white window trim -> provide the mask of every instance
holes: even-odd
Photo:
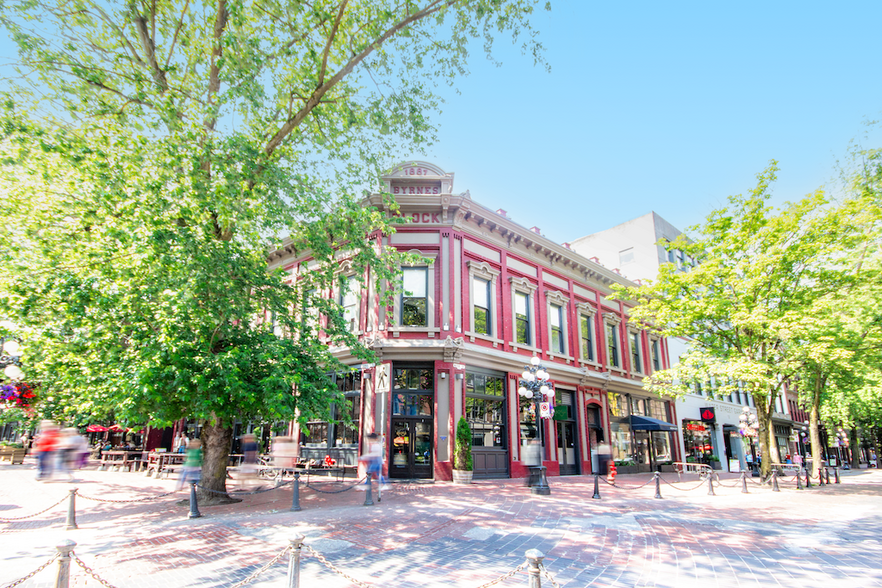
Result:
[[[434,337],[435,333],[440,333],[440,329],[435,326],[435,287],[434,268],[438,255],[437,251],[428,253],[416,250],[408,251],[429,260],[424,263],[417,263],[404,267],[427,267],[427,326],[401,326],[401,292],[399,288],[394,298],[392,317],[392,324],[389,328],[395,338],[402,332],[409,332],[428,333],[430,337]]]
[[[361,285],[356,278],[356,284],[358,288],[356,291],[357,300],[355,306],[355,327],[349,331],[357,336],[363,334],[361,327],[361,296],[363,289]],[[336,273],[336,280],[342,279],[347,282],[352,279],[357,277],[353,268],[350,260],[345,260],[340,263],[340,267]],[[334,291],[333,292],[334,300],[343,308],[342,290],[337,286],[335,281]]]
[[[665,368],[662,359],[662,347],[660,338],[655,336],[649,335],[649,356],[648,368],[649,366],[654,374],[657,371],[661,371]],[[658,369],[656,369],[653,359],[653,350],[655,347],[658,351]]]
[[[643,340],[640,336],[641,331],[633,327],[629,326],[627,327],[628,337],[628,343],[629,363],[633,363],[633,357],[634,353],[632,337],[633,335],[637,335],[638,343],[636,350],[640,365],[638,366],[631,365],[631,374],[642,376],[647,374],[645,363],[646,363],[642,348],[639,344]],[[640,369],[633,369],[637,367]]]
[[[499,337],[499,318],[497,304],[497,285],[500,272],[485,262],[469,260],[466,264],[468,268],[469,308],[470,325],[471,329],[463,333],[470,338],[470,342],[474,342],[476,338],[489,341],[496,347],[503,342]],[[485,280],[489,282],[490,312],[489,322],[490,334],[479,333],[473,330],[474,322],[474,278]]]
[[[556,358],[564,358],[568,364],[574,359],[569,352],[569,330],[568,311],[569,299],[559,291],[549,290],[545,290],[546,314],[547,319],[546,332],[549,347],[548,352],[550,361]],[[552,335],[552,327],[550,317],[553,305],[561,307],[561,334],[563,345],[563,351],[551,350]]]
[[[578,343],[579,355],[579,359],[580,363],[599,367],[601,365],[598,360],[599,356],[597,345],[598,345],[598,336],[595,319],[597,308],[585,302],[576,304],[579,320],[578,330],[579,345]],[[591,343],[594,360],[585,357],[582,352],[581,341],[581,321],[583,317],[588,319],[591,332]]]
[[[603,313],[603,320],[604,326],[612,326],[617,336],[618,344],[619,362],[620,366],[614,366],[611,362],[611,358],[607,352],[606,364],[609,369],[618,371],[625,373],[622,353],[624,348],[622,344],[620,331],[618,327],[622,320],[619,315],[612,313]],[[603,328],[604,345],[604,349],[609,350],[609,345],[607,329]]]
[[[535,299],[538,286],[523,278],[509,277],[511,289],[511,322],[512,328],[510,345],[514,352],[523,349],[539,352],[539,348],[535,346],[536,338],[537,301]],[[517,329],[516,325],[515,296],[516,292],[520,292],[524,294],[528,295],[531,309],[530,320],[530,338],[531,344],[527,345],[516,342],[516,335]]]

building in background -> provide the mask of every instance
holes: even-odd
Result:
[[[677,460],[677,413],[673,402],[647,393],[640,383],[645,375],[669,366],[667,343],[660,335],[628,320],[626,304],[608,299],[612,283],[632,284],[618,273],[544,237],[538,227],[526,228],[507,217],[505,210],[488,210],[467,193],[453,193],[454,176],[428,162],[404,162],[383,178],[383,190],[392,194],[409,222],[392,235],[368,235],[380,247],[418,253],[427,262],[402,268],[404,288],[390,309],[379,304],[374,276],[363,276],[372,287],[358,294],[335,292],[356,335],[377,354],[377,365],[362,365],[344,347],[333,351],[352,371],[337,376],[347,401],[334,410],[350,414],[351,426],[326,422],[308,423],[308,435],[298,434],[301,453],[332,454],[347,461],[364,451],[365,435],[376,431],[383,439],[390,478],[450,480],[456,422],[464,415],[472,426],[475,478],[526,477],[525,448],[538,436],[549,475],[584,474],[601,471],[600,446],[609,444],[614,459],[635,461],[644,472],[660,461]],[[542,360],[556,389],[553,417],[535,426],[534,404],[518,395],[518,379],[534,355]],[[285,269],[293,283],[310,268],[310,257],[297,257],[283,246],[269,256],[271,269]],[[344,256],[339,270],[346,283],[357,284]],[[387,212],[383,198],[375,193],[364,203]]]

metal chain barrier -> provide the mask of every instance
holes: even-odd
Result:
[[[523,570],[528,563],[524,562],[506,574],[503,575],[498,578],[493,580],[476,588],[487,588],[503,581],[512,577]]]
[[[158,495],[135,499],[121,500],[108,499],[86,496],[77,492],[76,495],[84,499],[97,502],[121,504],[141,502],[147,502],[175,494],[180,491],[176,490],[176,491],[169,492]]]
[[[644,487],[651,483],[655,480],[654,476],[648,480],[644,484],[637,486],[621,486],[615,483],[611,484],[613,486],[617,488],[629,490],[639,489]]]
[[[551,583],[554,588],[560,588],[558,584],[553,577],[544,564],[545,563],[539,562],[539,566],[540,568]]]
[[[332,571],[336,573],[354,584],[363,588],[373,588],[373,585],[357,580],[336,567],[332,564],[322,555],[310,546],[304,544],[303,547],[312,554],[323,564]]]
[[[341,493],[352,489],[365,482],[366,478],[362,478],[349,486],[339,490],[324,490],[320,488],[313,486],[308,480],[304,486],[320,493],[331,494]]]
[[[288,480],[280,483],[270,488],[267,488],[250,491],[233,490],[221,491],[210,489],[205,487],[200,484],[196,484],[198,488],[208,493],[219,495],[226,495],[233,494],[236,496],[244,496],[260,494],[276,490],[294,482],[294,480]]]
[[[12,522],[24,520],[37,516],[46,512],[57,506],[68,499],[66,495],[65,497],[49,507],[43,510],[33,514],[22,517],[8,518],[0,518],[0,522]]]
[[[97,573],[88,566],[71,550],[70,555],[71,559],[77,563],[85,572],[101,584],[107,588],[117,588],[111,584],[97,575]]]
[[[29,574],[11,583],[4,586],[3,588],[13,588],[32,578],[33,577],[55,561],[61,556],[57,552],[53,557],[46,562],[35,570]]]
[[[290,547],[288,545],[267,564],[260,569],[253,573],[243,580],[229,587],[231,588],[240,588],[251,582],[275,564],[290,551]]]
[[[675,485],[675,483],[669,482],[663,478],[664,477],[659,476],[662,482],[673,488],[686,492],[695,490],[701,487],[706,485],[704,481],[700,481],[698,485],[691,488],[681,488]],[[682,483],[681,481],[676,483]]]

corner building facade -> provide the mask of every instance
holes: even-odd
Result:
[[[426,262],[403,268],[403,288],[391,309],[379,305],[375,281],[366,275],[370,290],[358,293],[333,292],[356,335],[377,354],[378,364],[362,365],[342,347],[333,351],[353,372],[340,377],[347,400],[335,413],[348,412],[355,426],[317,422],[308,424],[308,435],[300,435],[302,456],[320,457],[322,453],[352,463],[365,447],[365,435],[376,431],[384,441],[386,470],[390,478],[451,480],[456,422],[464,415],[473,429],[474,478],[527,477],[524,447],[538,436],[543,445],[543,462],[550,476],[600,473],[599,445],[611,445],[613,459],[631,459],[649,450],[676,460],[676,427],[663,425],[677,422],[674,404],[643,391],[640,380],[652,371],[668,367],[668,352],[664,336],[628,320],[626,305],[608,299],[613,282],[631,284],[621,276],[542,236],[538,228],[527,229],[509,219],[504,210],[490,211],[471,198],[469,192],[453,194],[453,175],[428,162],[404,162],[383,178],[384,189],[395,197],[402,215],[411,220],[392,235],[370,235],[378,247],[418,253]],[[518,379],[533,356],[539,356],[556,390],[553,417],[535,425],[533,403],[517,395]],[[289,271],[292,279],[309,270],[310,258],[294,258],[283,248],[270,255],[270,267]],[[385,211],[383,199],[378,193],[367,198],[365,204]],[[345,256],[339,263],[344,283],[349,276]]]

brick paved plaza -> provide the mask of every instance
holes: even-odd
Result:
[[[309,488],[301,489],[301,512],[291,512],[291,486],[244,498],[240,504],[200,508],[203,518],[187,519],[186,492],[141,502],[99,502],[89,498],[128,500],[158,496],[174,489],[175,480],[149,478],[139,473],[80,470],[77,482],[37,482],[31,458],[23,465],[0,465],[0,519],[10,519],[35,514],[67,496],[69,488],[77,487],[77,530],[64,531],[67,501],[40,515],[0,525],[0,587],[27,575],[54,555],[56,545],[68,538],[76,542],[75,554],[104,580],[117,588],[231,586],[269,563],[297,532],[306,536],[309,545],[350,576],[371,586],[405,588],[451,586],[477,588],[523,563],[525,550],[535,547],[547,555],[545,563],[560,587],[738,587],[771,586],[817,588],[882,586],[882,475],[874,469],[843,473],[842,484],[797,491],[793,482],[782,482],[780,494],[751,484],[744,495],[736,477],[724,477],[714,496],[693,477],[675,485],[661,483],[662,499],[654,499],[655,487],[648,475],[619,477],[620,489],[601,484],[601,500],[592,499],[593,477],[550,478],[551,496],[533,496],[520,480],[481,481],[467,487],[450,484],[394,484],[374,506],[364,507],[364,493],[321,494]],[[304,550],[302,587],[340,588],[354,585]],[[285,586],[287,556],[249,584],[258,587]],[[20,586],[54,586],[56,562]],[[73,564],[70,586],[100,586]],[[520,572],[496,586],[527,586],[527,576]],[[676,474],[664,474],[664,482],[677,482]],[[317,484],[330,491],[336,484]]]

